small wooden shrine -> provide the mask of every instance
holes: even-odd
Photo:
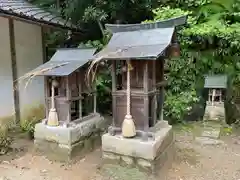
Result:
[[[133,137],[136,135],[140,135],[145,139],[149,136],[153,135],[147,131],[150,127],[154,127],[158,119],[163,120],[163,111],[164,87],[166,83],[164,79],[164,61],[166,57],[175,56],[179,56],[180,50],[177,41],[175,26],[185,23],[186,16],[175,19],[155,23],[126,25],[117,25],[109,24],[105,26],[114,34],[111,39],[106,48],[100,52],[95,56],[111,61],[112,65],[112,75],[113,121],[113,125],[109,128],[109,132],[113,135],[118,132],[122,132],[124,128],[124,119],[129,118],[134,124],[134,125],[132,135],[125,135],[125,137]],[[118,76],[116,72],[119,67],[121,72]]]
[[[225,75],[207,75],[209,76],[205,76],[205,80],[204,89],[205,87],[208,91],[208,101],[207,99],[208,104],[212,104],[213,105],[219,103],[223,103],[226,97],[226,92],[225,92],[227,88],[227,76]]]
[[[85,76],[89,59],[92,57],[96,49],[59,49],[50,60],[29,73],[35,75],[44,76],[45,80],[45,88],[46,110],[46,117],[49,118],[49,113],[51,113],[51,109],[55,109],[57,115],[56,119],[60,122],[48,122],[48,125],[52,126],[56,126],[60,124],[69,124],[73,121],[80,120],[87,117],[92,114],[96,113],[96,96],[95,92],[89,92],[86,86],[85,81]],[[88,108],[87,110],[82,107],[84,103]]]
[[[98,147],[101,141],[101,133],[104,132],[107,126],[104,118],[100,114],[96,112],[96,92],[93,87],[90,91],[85,82],[86,72],[88,70],[89,60],[92,59],[96,49],[90,48],[81,49],[77,48],[73,48],[71,49],[60,49],[52,56],[51,60],[28,73],[31,77],[38,76],[43,76],[45,79],[46,118],[41,121],[40,123],[36,124],[34,132],[34,144],[36,149],[52,160],[64,161],[68,161],[77,155],[82,155]]]
[[[186,22],[186,16],[176,18],[154,23],[122,25],[115,25],[109,24],[105,26],[114,34],[105,49],[96,54],[96,58],[108,60],[112,63],[112,93],[113,123],[109,128],[107,133],[102,136],[102,145],[103,159],[108,161],[114,159],[116,163],[125,164],[137,167],[142,170],[146,170],[152,173],[156,173],[167,161],[171,161],[174,152],[173,143],[174,145],[172,127],[163,118],[164,88],[166,84],[164,76],[164,62],[168,57],[177,56],[181,53],[177,41],[176,30],[175,26],[181,25]]]
[[[204,88],[208,90],[208,97],[205,110],[204,119],[207,120],[218,120],[225,119],[225,111],[224,102],[226,99],[227,80],[227,76],[225,75],[208,75],[206,76],[205,77],[205,81]]]

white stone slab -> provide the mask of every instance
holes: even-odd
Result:
[[[95,114],[97,115],[90,119],[77,124],[75,126],[65,127],[61,126],[55,127],[51,127],[41,123],[36,124],[35,128],[34,137],[36,139],[45,140],[60,143],[58,144],[68,145],[78,141],[81,137],[90,135],[94,130],[103,128],[104,125],[107,126],[105,121],[103,117],[99,115]]]
[[[224,142],[220,140],[213,139],[206,137],[198,137],[194,140],[196,140],[196,142],[202,145],[220,145],[224,144]]]
[[[163,127],[155,133],[156,135],[155,140],[143,141],[139,138],[127,139],[123,137],[120,135],[113,136],[107,133],[102,136],[102,149],[104,152],[108,152],[115,153],[121,155],[129,156],[134,157],[141,158],[149,160],[153,160],[173,141],[173,135],[172,126],[168,125],[168,126]]]

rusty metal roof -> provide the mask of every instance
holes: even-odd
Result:
[[[73,49],[59,49],[48,62],[42,65],[41,65],[32,71],[27,74],[30,74],[40,76],[65,76],[69,75],[76,70],[86,64],[89,60],[93,58],[93,54],[95,53],[96,49],[91,48],[87,49],[71,48]]]
[[[48,11],[30,3],[26,0],[0,0],[0,16],[10,16],[21,19],[26,21],[30,21],[34,23],[38,23],[44,25],[48,25],[57,27],[65,29],[69,29],[75,31],[81,32],[82,30],[78,27],[72,24],[69,20],[65,20],[59,15],[53,14]]]
[[[124,59],[122,60],[131,59],[157,59],[161,55],[162,55],[165,50],[171,43],[173,34],[174,34],[175,26],[183,24],[186,22],[186,16],[176,18],[163,21],[153,23],[139,24],[117,25],[106,25],[106,28],[112,31],[113,35],[108,44],[104,49],[95,55],[95,59],[101,57],[104,59]]]

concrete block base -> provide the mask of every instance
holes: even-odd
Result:
[[[46,156],[48,159],[53,160],[66,162],[71,161],[74,157],[78,156],[83,157],[87,153],[100,146],[101,144],[101,136],[107,128],[108,122],[102,117],[98,114],[96,114],[87,120],[73,124],[73,123],[68,127],[61,126],[55,127],[50,127],[43,123],[40,123],[35,126],[35,130],[34,137],[35,138],[34,143],[36,151],[41,153],[41,154]]]
[[[150,139],[147,141],[142,141],[141,138],[137,137],[130,139],[123,138],[120,134],[113,136],[107,133],[102,136],[102,145],[103,157],[104,163],[112,163],[132,167],[136,167],[140,170],[151,173],[151,174],[155,174],[164,166],[168,166],[172,161],[174,157],[174,138],[172,128],[166,121],[160,121],[156,126],[150,129],[155,135],[155,140]]]
[[[204,120],[222,121],[226,120],[225,119],[225,109],[224,104],[212,105],[214,106],[207,104],[206,109],[205,107]]]

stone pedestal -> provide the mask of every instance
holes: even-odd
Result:
[[[218,104],[210,105],[212,104],[207,104],[205,109],[204,120],[209,120],[220,121],[224,121],[225,119],[225,110],[224,103],[220,103],[222,104]]]
[[[166,121],[160,121],[154,127],[149,130],[154,133],[156,139],[148,139],[148,141],[142,141],[141,137],[136,137],[131,139],[123,138],[121,134],[116,134],[118,135],[113,136],[107,133],[102,136],[102,145],[103,157],[104,163],[116,163],[122,165],[127,165],[131,167],[136,167],[140,169],[154,174],[160,170],[164,166],[171,162],[174,156],[174,138],[172,128]]]
[[[91,118],[81,122],[73,122],[68,126],[61,125],[56,127],[52,127],[48,126],[44,123],[40,123],[35,125],[34,141],[35,149],[39,152],[44,155],[51,160],[64,161],[70,161],[73,157],[78,156],[83,156],[84,154],[89,152],[97,147],[101,145],[101,137],[102,133],[106,130],[108,123],[103,117],[98,114],[94,114]]]

